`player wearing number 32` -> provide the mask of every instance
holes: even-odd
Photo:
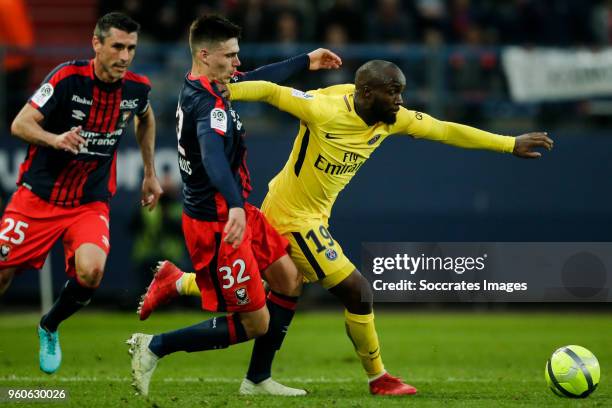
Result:
[[[290,156],[284,168],[269,184],[269,191],[262,206],[262,211],[273,226],[291,242],[291,258],[309,282],[319,282],[345,305],[345,321],[348,334],[370,380],[370,391],[375,394],[410,394],[417,391],[386,373],[382,362],[372,307],[372,293],[367,281],[344,254],[327,229],[332,206],[339,194],[374,151],[391,134],[404,134],[436,141],[464,148],[484,149],[513,154],[519,157],[536,158],[541,154],[532,150],[536,147],[551,149],[553,141],[544,133],[531,133],[515,137],[501,136],[459,124],[439,121],[426,114],[404,109],[401,94],[405,87],[405,78],[401,70],[391,62],[375,60],[363,65],[356,71],[355,84],[340,85],[305,93],[268,82],[248,82],[228,85],[231,100],[250,101],[264,101],[292,114],[301,120],[299,131]]]
[[[134,118],[136,134],[144,162],[144,178],[142,188],[142,205],[154,208],[162,191],[155,174],[154,163],[155,120],[148,98],[150,84],[147,78],[128,71],[136,50],[139,25],[125,14],[110,13],[98,19],[91,42],[96,55],[92,60],[72,61],[61,64],[50,73],[14,120],[11,129],[13,134],[29,143],[27,155],[20,168],[18,187],[3,215],[0,238],[0,294],[6,290],[15,272],[29,268],[41,268],[53,244],[61,238],[64,244],[66,271],[69,278],[53,308],[41,319],[38,331],[40,344],[40,368],[47,373],[54,373],[62,362],[57,329],[59,324],[87,304],[101,281],[110,247],[109,224],[109,202],[116,189],[116,168],[117,148],[129,122]]]
[[[336,68],[341,62],[336,55],[327,50],[321,49],[246,73],[237,73],[240,28],[220,16],[203,16],[193,23],[190,30],[190,46],[192,54],[192,68],[186,77],[180,93],[177,114],[178,158],[183,182],[183,229],[186,243],[197,277],[197,285],[191,284],[202,298],[202,306],[206,311],[231,312],[183,329],[153,336],[136,332],[128,341],[131,353],[134,384],[139,394],[148,395],[150,379],[159,359],[177,351],[191,352],[223,348],[255,338],[253,355],[247,376],[240,388],[241,394],[305,395],[305,391],[284,386],[271,379],[271,364],[276,350],[280,348],[293,315],[302,278],[287,253],[288,242],[273,229],[259,210],[246,201],[251,189],[249,173],[246,163],[245,131],[238,114],[216,88],[222,83],[266,78],[280,80],[307,69]],[[182,285],[181,273],[168,262],[162,262],[148,290],[139,312],[141,319],[146,319],[154,307],[157,294],[176,296],[185,292],[187,285]],[[262,275],[269,283],[272,289],[267,299],[261,280]]]

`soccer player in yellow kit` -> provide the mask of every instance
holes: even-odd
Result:
[[[290,241],[292,258],[308,282],[318,282],[341,300],[345,307],[346,328],[369,379],[372,393],[410,394],[417,391],[384,372],[372,308],[372,292],[368,282],[344,254],[341,247],[328,230],[328,222],[333,204],[339,194],[374,151],[391,134],[404,134],[433,140],[465,148],[477,148],[509,153],[528,158],[539,157],[541,153],[532,151],[534,147],[552,148],[552,142],[545,133],[532,133],[516,137],[501,136],[459,124],[439,121],[426,114],[404,109],[401,94],[405,86],[405,77],[399,68],[390,62],[375,60],[367,63],[358,69],[354,85],[339,85],[307,93],[265,82],[255,81],[229,85],[232,100],[249,101],[264,101],[299,118],[301,123],[290,157],[282,170],[269,184],[269,191],[261,208],[271,224]]]
[[[231,100],[266,102],[299,118],[300,128],[288,161],[282,170],[269,184],[269,191],[261,208],[268,220],[291,244],[291,256],[307,282],[319,282],[345,305],[345,320],[347,332],[369,378],[370,393],[380,395],[407,395],[416,393],[416,389],[387,373],[383,366],[378,338],[375,328],[370,285],[343,252],[328,230],[328,223],[332,207],[340,191],[344,188],[373,152],[391,134],[402,134],[428,139],[460,147],[490,150],[526,158],[536,158],[542,155],[533,148],[552,149],[553,141],[544,133],[530,133],[515,137],[498,135],[456,123],[440,121],[426,114],[405,109],[401,94],[405,87],[405,78],[401,70],[393,63],[374,59],[357,69],[354,84],[338,85],[306,93],[267,82],[255,81],[228,85]]]

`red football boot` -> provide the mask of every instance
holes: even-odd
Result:
[[[172,299],[179,296],[176,285],[176,281],[181,277],[183,273],[179,268],[169,261],[165,260],[158,263],[153,279],[148,287],[146,292],[141,298],[138,309],[138,313],[140,320],[146,320],[150,315],[159,305],[167,303]]]
[[[417,393],[417,389],[409,384],[405,384],[400,378],[393,376],[386,372],[383,376],[369,383],[370,393],[374,395],[413,395]]]

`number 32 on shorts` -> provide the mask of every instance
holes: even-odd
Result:
[[[237,259],[233,262],[232,267],[228,266],[223,266],[219,268],[219,272],[225,274],[222,276],[223,282],[223,289],[227,289],[231,288],[235,283],[240,284],[248,281],[252,277],[243,275],[245,271],[246,267],[245,261],[242,259]],[[238,270],[235,279],[232,273],[234,268]]]
[[[29,227],[28,223],[21,221],[16,221],[11,218],[5,218],[4,223],[0,228],[0,240],[6,241],[16,245],[20,244],[24,241],[25,237],[25,230]],[[13,231],[13,237],[9,237],[9,235],[6,235]]]

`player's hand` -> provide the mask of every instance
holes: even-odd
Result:
[[[144,207],[148,207],[149,211],[152,211],[156,206],[163,191],[159,182],[156,176],[146,176],[143,180],[142,186],[141,205]]]
[[[228,220],[225,226],[224,231],[225,236],[223,241],[231,245],[235,249],[239,247],[243,239],[246,226],[246,217],[244,209],[240,207],[234,207],[229,210],[228,216]]]
[[[61,134],[55,138],[52,143],[52,147],[56,149],[56,150],[60,150],[73,153],[74,155],[78,154],[82,147],[86,145],[86,140],[80,136],[81,126],[77,126],[79,127],[74,127],[70,130]]]
[[[323,48],[319,48],[309,53],[308,54],[310,60],[309,69],[315,71],[313,70],[326,69],[338,69],[342,65],[342,61],[340,57],[331,51],[327,49]]]
[[[532,150],[535,148],[544,148],[550,151],[553,147],[553,140],[548,137],[546,132],[532,132],[515,137],[515,144],[513,152],[513,155],[523,158],[538,158],[542,156],[542,153]]]

